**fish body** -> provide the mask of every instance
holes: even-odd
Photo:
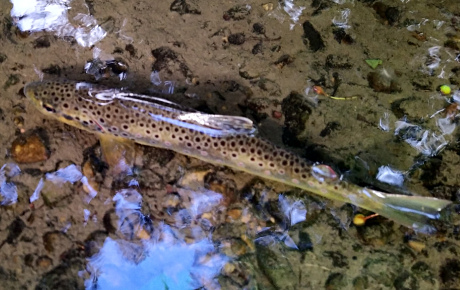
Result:
[[[136,94],[89,83],[59,80],[28,83],[24,89],[24,93],[41,112],[62,122],[93,133],[128,139],[140,144],[168,149],[215,164],[223,165],[258,176],[300,188],[330,199],[351,203],[384,216],[406,226],[414,228],[422,232],[430,232],[434,229],[427,223],[431,219],[438,219],[440,211],[452,202],[428,197],[410,196],[389,194],[361,187],[342,181],[330,167],[322,164],[310,164],[298,156],[255,136],[255,129],[251,120],[241,117],[205,114],[156,97]]]

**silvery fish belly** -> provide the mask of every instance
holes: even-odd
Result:
[[[356,186],[340,180],[336,173],[328,166],[319,164],[311,165],[297,156],[255,136],[256,131],[252,121],[242,117],[206,114],[179,105],[158,97],[141,95],[88,83],[69,81],[45,81],[29,83],[25,86],[24,93],[41,112],[70,125],[95,133],[130,139],[140,144],[170,149],[208,162],[227,166],[259,176],[287,184],[332,199],[351,203],[423,232],[431,232],[435,229],[429,225],[429,219],[439,219],[439,212],[452,202],[433,198],[388,194]]]

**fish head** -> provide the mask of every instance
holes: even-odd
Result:
[[[67,124],[89,131],[101,131],[101,127],[95,120],[95,116],[98,111],[98,105],[91,96],[91,92],[98,89],[91,84],[81,82],[65,81],[39,81],[26,84],[23,90],[25,95],[38,110],[44,114]]]

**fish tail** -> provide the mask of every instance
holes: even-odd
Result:
[[[452,203],[451,201],[429,197],[401,195],[397,194],[386,194],[379,192],[382,197],[381,201],[382,205],[375,209],[375,212],[398,223],[414,229],[419,232],[426,233],[432,233],[436,232],[436,229],[431,221],[440,219],[442,210]],[[373,209],[369,208],[367,209],[371,210]]]

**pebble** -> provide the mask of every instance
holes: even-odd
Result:
[[[15,162],[20,163],[31,163],[43,161],[47,160],[50,156],[50,153],[43,139],[36,133],[33,133],[27,136],[25,135],[21,135],[13,141],[11,151],[12,156]]]

